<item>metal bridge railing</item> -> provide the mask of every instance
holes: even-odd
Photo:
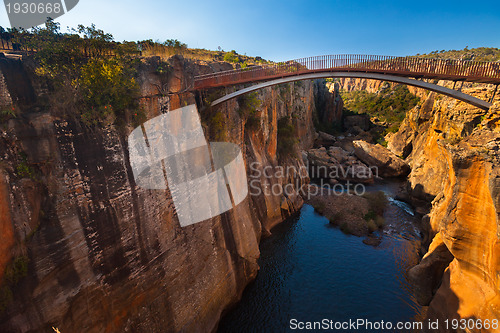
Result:
[[[500,62],[483,62],[464,60],[428,59],[430,58],[363,55],[324,55],[299,59],[267,65],[262,65],[195,76],[195,89],[199,89],[236,84],[309,73],[331,71],[354,71],[380,73],[411,77],[443,79],[491,83],[500,83]]]

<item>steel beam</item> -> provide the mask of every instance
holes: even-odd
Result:
[[[462,101],[488,111],[492,104],[464,93],[427,82],[392,75],[361,72],[319,72],[317,73],[312,73],[286,77],[270,81],[263,82],[237,91],[229,94],[216,100],[211,103],[212,106],[219,104],[236,97],[259,89],[279,84],[303,80],[310,80],[322,78],[357,78],[381,80],[405,84],[436,92]]]
[[[498,83],[495,87],[495,89],[491,98],[489,102],[492,103],[493,103],[495,96],[499,85]]]

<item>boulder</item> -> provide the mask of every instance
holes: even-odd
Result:
[[[328,155],[329,155],[334,158],[341,163],[345,162],[349,157],[349,153],[343,149],[339,147],[338,147],[333,146],[328,149]]]
[[[329,146],[335,143],[336,139],[335,136],[329,134],[324,132],[319,131],[317,134],[316,140],[316,144],[319,145]]]
[[[355,127],[356,126],[360,128],[361,130],[366,131],[370,129],[371,123],[370,116],[368,115],[363,114],[361,115],[346,116],[344,119],[344,126],[346,129],[350,129]]]
[[[384,147],[379,144],[372,144],[359,140],[353,142],[354,152],[359,159],[370,167],[378,167],[378,175],[382,177],[395,177],[406,176],[410,172],[410,168],[406,162]]]
[[[330,147],[328,150],[322,146],[321,148],[308,150],[306,154],[308,161],[310,177],[314,178],[333,179],[343,181],[352,181],[362,183],[373,183],[374,177],[372,170],[354,156],[351,155],[340,147]]]
[[[369,235],[362,241],[364,244],[369,245],[375,247],[379,246],[382,241],[382,237],[381,236]]]
[[[339,183],[340,182],[336,179],[333,178],[329,179],[329,184],[331,185],[335,185]]]
[[[385,138],[388,143],[387,148],[392,152],[396,154],[405,158],[410,155],[413,148],[413,141],[415,138],[415,131],[409,126],[404,122],[401,126],[398,132],[394,133],[389,133]]]

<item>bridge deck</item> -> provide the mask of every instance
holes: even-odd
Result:
[[[445,80],[500,84],[500,62],[481,62],[466,60],[455,60],[433,59],[413,57],[370,56],[366,55],[327,55],[300,59],[284,62],[250,67],[195,76],[194,90],[269,80],[312,73],[331,72],[358,72],[380,74],[387,74],[395,76],[406,77]]]

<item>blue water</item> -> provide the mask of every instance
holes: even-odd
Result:
[[[418,262],[419,237],[415,219],[405,205],[392,200],[385,214],[387,224],[382,243],[377,248],[363,244],[361,238],[344,234],[338,229],[330,226],[327,219],[315,213],[311,206],[305,204],[299,215],[284,222],[273,229],[271,237],[263,240],[260,246],[261,256],[259,260],[260,270],[256,280],[247,287],[240,303],[221,320],[218,332],[279,332],[294,331],[289,328],[290,320],[294,318],[300,321],[320,321],[325,318],[336,321],[363,318],[373,321],[412,321],[422,317],[423,311],[412,295],[410,287],[406,280],[406,270]],[[359,330],[363,332],[371,330]]]

